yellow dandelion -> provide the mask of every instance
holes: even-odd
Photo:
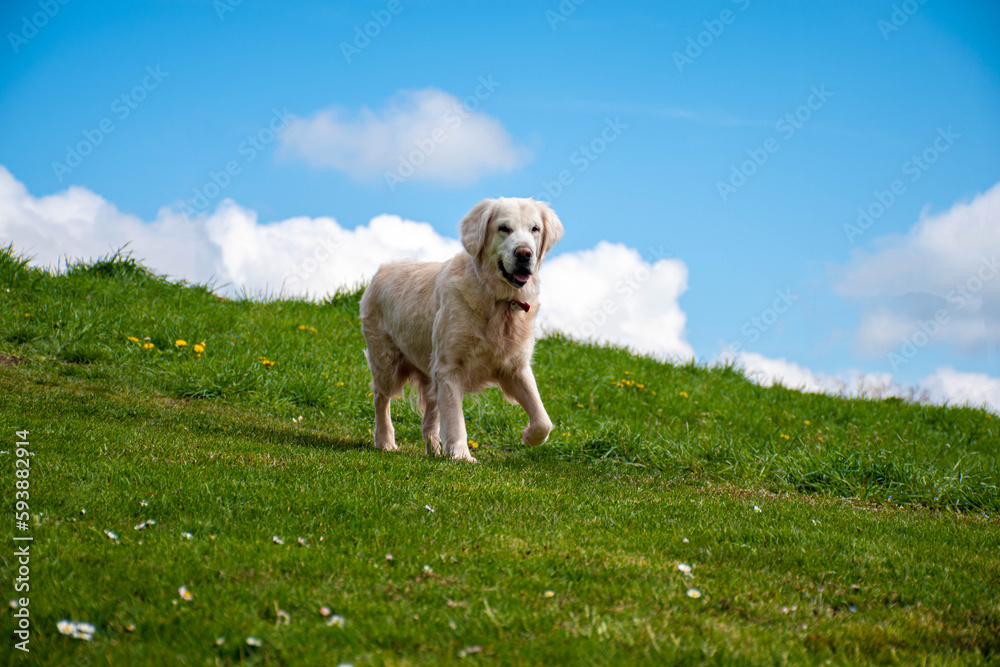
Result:
[[[174,342],[177,347],[183,347],[187,345],[186,341],[182,339],[178,339]]]
[[[319,330],[315,327],[309,327],[308,330],[313,333],[317,333],[318,331]]]
[[[688,394],[686,391],[682,391],[678,393],[680,394],[679,395],[684,398],[688,398]]]
[[[136,343],[140,341],[139,340],[138,338],[133,336],[130,336],[126,339],[130,342]]]
[[[577,408],[584,408],[584,405],[581,403],[577,403]]]
[[[261,356],[259,359],[264,366],[264,367],[269,369],[273,367],[277,362],[270,360],[265,357],[267,356]]]
[[[477,449],[479,446],[479,444],[472,440],[469,440],[468,443],[470,448],[473,449]]]
[[[785,440],[789,440],[790,438],[790,436],[786,434],[780,434],[780,438]]]
[[[344,386],[345,384],[344,382],[340,381],[339,380],[336,384],[336,386]]]
[[[204,341],[200,342],[202,343],[197,343],[193,346],[193,350],[199,355],[205,351],[206,345]]]
[[[630,375],[631,373],[631,371],[627,370],[623,373],[626,375]]]
[[[151,342],[147,342],[143,344],[143,349],[152,349],[156,346]]]
[[[25,318],[29,318],[33,316],[32,315],[30,312],[26,312],[24,315]]]
[[[303,324],[302,324],[298,326],[299,331],[300,330],[306,330],[307,328],[307,326]]]
[[[804,424],[807,426],[811,424],[810,420],[804,420]]]
[[[642,390],[645,390],[645,386],[642,384],[637,384],[636,387]]]

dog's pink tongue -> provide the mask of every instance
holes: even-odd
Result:
[[[523,273],[519,273],[521,274],[514,274],[514,276],[518,281],[522,282],[526,282],[530,279],[531,275],[532,274]]]

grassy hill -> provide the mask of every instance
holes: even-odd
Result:
[[[534,368],[555,430],[548,444],[532,450],[518,444],[524,414],[492,390],[466,398],[465,411],[478,466],[424,458],[417,411],[404,400],[393,405],[399,454],[370,449],[373,418],[357,310],[360,291],[340,292],[324,301],[223,299],[204,286],[170,282],[123,255],[73,264],[60,276],[32,268],[10,247],[0,251],[0,386],[2,498],[14,509],[17,431],[30,431],[30,528],[7,533],[33,536],[30,568],[31,662],[35,664],[435,664],[443,662],[531,664],[1000,663],[999,419],[982,410],[834,397],[756,386],[735,369],[665,364],[615,348],[584,345],[553,335],[538,342]],[[62,636],[56,628],[60,618],[95,624],[92,642]],[[0,571],[11,598],[19,564],[8,547],[0,554]],[[6,665],[14,653],[14,609],[5,618],[0,658]]]

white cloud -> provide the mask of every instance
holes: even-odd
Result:
[[[402,91],[389,100],[385,108],[376,111],[364,106],[355,116],[342,109],[330,108],[319,111],[311,117],[295,119],[280,135],[279,158],[301,158],[314,167],[327,167],[343,171],[360,180],[384,179],[391,187],[409,179],[458,184],[473,182],[483,176],[517,169],[532,159],[531,150],[515,145],[504,127],[498,120],[476,110],[499,84],[482,78],[475,94],[463,101],[445,92],[432,88],[416,91]]]
[[[890,373],[867,373],[859,371],[849,371],[833,376],[815,372],[792,361],[781,358],[775,359],[751,352],[740,352],[736,357],[726,356],[719,358],[720,363],[732,361],[745,370],[748,378],[763,386],[771,386],[777,384],[793,389],[800,389],[807,392],[851,396],[865,396],[875,398],[894,396],[916,397],[918,393],[895,383]]]
[[[13,242],[17,250],[35,256],[34,264],[54,266],[65,258],[94,258],[129,243],[136,256],[160,273],[201,283],[211,280],[228,286],[222,292],[250,291],[319,297],[370,276],[381,262],[408,257],[426,261],[446,259],[461,251],[459,240],[440,236],[430,225],[384,214],[353,230],[344,229],[331,217],[299,217],[262,225],[255,214],[227,199],[213,213],[190,219],[164,207],[150,223],[123,213],[92,191],[79,187],[36,199],[0,165],[0,244]],[[638,351],[665,357],[690,358],[694,354],[684,335],[686,318],[677,301],[687,287],[687,267],[677,259],[644,260],[637,250],[603,241],[594,248],[551,257],[542,269],[543,301],[539,322],[547,329],[560,329],[578,337],[626,344]],[[757,382],[767,385],[780,380],[784,385],[816,392],[911,397],[910,388],[896,384],[891,375],[853,372],[832,376],[816,373],[793,362],[742,351],[737,360]],[[934,402],[983,404],[1000,413],[1000,379],[942,368],[919,384]]]
[[[988,341],[1000,334],[1000,183],[968,202],[960,202],[941,214],[923,217],[906,235],[893,235],[875,239],[873,251],[855,251],[848,266],[831,268],[838,294],[861,301],[865,308],[855,341],[860,351],[877,356],[896,349],[916,334],[918,347],[948,342],[967,353],[985,355]],[[932,330],[925,342],[921,330]],[[929,324],[937,318],[939,326]]]
[[[371,276],[381,262],[406,257],[429,261],[446,259],[463,248],[457,240],[441,238],[429,224],[403,220],[397,216],[381,215],[354,230],[345,230],[332,218],[293,218],[270,224],[259,224],[256,214],[226,199],[213,213],[190,218],[164,207],[151,223],[123,213],[101,197],[84,188],[75,187],[47,197],[35,198],[5,169],[0,166],[0,243],[14,242],[18,250],[34,257],[37,265],[55,266],[66,258],[91,258],[106,254],[127,244],[135,256],[157,272],[199,283],[214,281],[230,293],[245,288],[253,293],[323,294]]]
[[[344,229],[331,217],[299,217],[262,225],[254,213],[227,199],[214,212],[190,219],[166,207],[149,223],[118,211],[112,204],[86,189],[76,187],[48,197],[35,198],[6,170],[0,167],[0,242],[14,241],[18,250],[34,256],[36,265],[54,265],[64,258],[97,257],[127,244],[137,257],[158,272],[200,283],[213,281],[227,293],[240,292],[320,296],[370,277],[382,262],[405,258],[439,262],[463,251],[459,240],[440,236],[430,225],[384,214],[353,230]],[[542,266],[543,291],[539,325],[549,330],[561,330],[581,338],[618,343],[661,356],[691,358],[694,352],[684,337],[685,316],[677,301],[687,286],[687,267],[677,259],[644,260],[635,249],[602,241],[596,248],[552,257]]]
[[[544,263],[540,276],[543,284],[543,306],[539,315],[539,323],[543,329],[559,329],[578,339],[618,343],[642,352],[666,357],[688,359],[694,356],[693,349],[684,337],[686,318],[678,303],[679,296],[686,290],[688,271],[682,260],[664,259],[648,262],[635,249],[602,241],[594,249],[562,254]]]
[[[899,397],[924,403],[967,405],[984,408],[1000,415],[1000,380],[981,373],[964,373],[949,367],[942,367],[915,385],[906,386],[896,382],[890,373],[868,373],[856,370],[830,375],[816,372],[784,358],[774,359],[752,352],[741,352],[735,357],[722,355],[716,363],[733,361],[746,372],[748,378],[763,386],[780,385],[813,393],[873,398]]]
[[[967,404],[976,407],[986,404],[993,413],[1000,413],[1000,380],[981,373],[963,373],[948,367],[937,368],[935,373],[923,380],[920,384],[929,391],[931,399],[937,403],[945,403],[961,405]]]

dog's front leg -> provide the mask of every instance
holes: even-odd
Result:
[[[500,378],[500,385],[503,392],[508,396],[514,399],[525,411],[529,418],[529,422],[522,432],[522,443],[532,447],[544,444],[553,426],[547,414],[539,394],[533,373],[529,365],[525,364],[512,375]]]
[[[463,388],[458,378],[448,374],[436,372],[433,379],[436,386],[441,424],[440,425],[440,435],[444,456],[455,459],[476,462],[469,449],[463,411]]]

